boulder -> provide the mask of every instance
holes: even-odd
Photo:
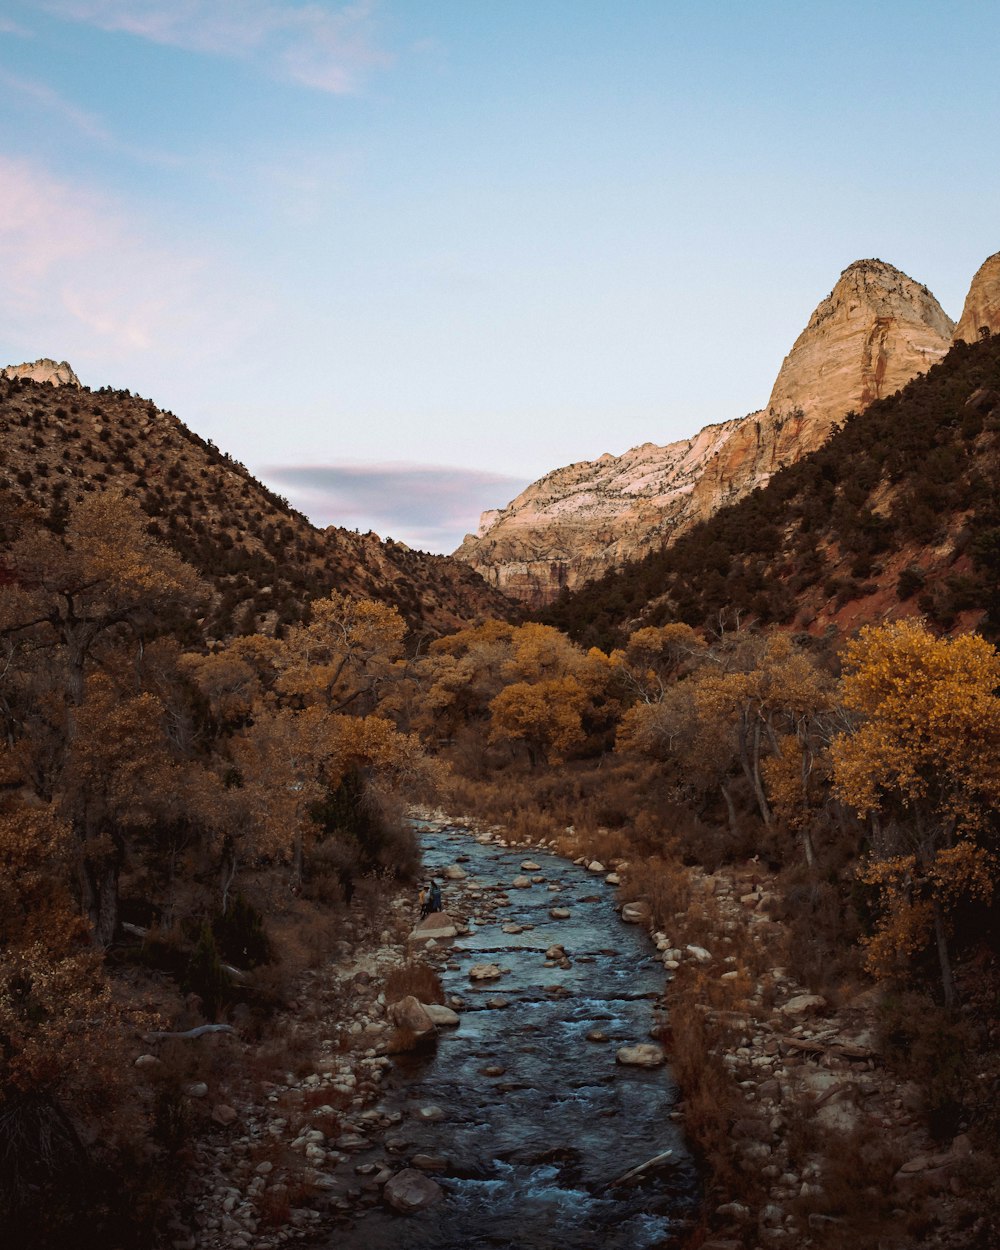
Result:
[[[460,1018],[456,1012],[445,1006],[438,1004],[423,1004],[424,1010],[431,1020],[437,1026],[459,1026]]]
[[[685,949],[688,955],[700,963],[707,963],[711,961],[712,957],[711,953],[706,949],[700,946],[688,944]]]
[[[652,919],[652,911],[649,903],[643,899],[624,904],[621,913],[621,918],[625,923],[636,924],[649,924]]]
[[[469,970],[468,975],[471,980],[476,981],[481,981],[497,979],[502,975],[502,969],[497,965],[493,963],[483,963],[474,965]]]
[[[666,1055],[662,1048],[658,1045],[650,1043],[640,1043],[634,1046],[620,1048],[616,1053],[616,1059],[618,1063],[630,1066],[653,1067],[663,1065],[666,1061]]]
[[[443,874],[447,880],[459,881],[467,879],[468,873],[457,864],[453,864],[445,869]]]
[[[435,1024],[424,1005],[413,995],[409,995],[388,1006],[388,1013],[391,1020],[397,1027],[404,1028],[419,1036],[434,1032]]]
[[[407,1168],[397,1174],[387,1182],[383,1190],[383,1198],[387,1204],[400,1213],[407,1214],[426,1209],[440,1200],[442,1196],[441,1187],[423,1172],[413,1168]]]
[[[457,929],[450,916],[442,912],[430,914],[417,925],[410,935],[410,942],[426,942],[433,941],[438,942],[454,938],[457,934]]]
[[[826,1009],[828,1005],[826,1000],[821,995],[809,994],[804,994],[793,997],[780,1008],[784,1015],[797,1016],[820,1012]]]
[[[211,1115],[212,1120],[217,1124],[228,1127],[234,1123],[238,1117],[237,1111],[229,1105],[220,1103],[214,1106]]]
[[[551,918],[559,920],[569,919],[571,915],[570,909],[563,907],[554,907],[550,909],[549,914]]]
[[[524,860],[519,867],[525,872],[535,872],[540,869],[540,865],[532,860]]]
[[[566,958],[566,952],[564,948],[561,944],[554,944],[548,948],[545,952],[546,959],[551,960],[562,960]]]
[[[621,879],[618,873],[614,872],[610,872],[605,877],[606,884],[614,886],[620,885]]]
[[[512,885],[514,888],[523,889],[530,888],[531,884],[530,878],[524,875],[520,875],[513,879]]]
[[[607,871],[605,866],[599,860],[592,860],[587,866],[588,872],[604,874]]]

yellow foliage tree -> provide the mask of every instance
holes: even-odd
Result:
[[[493,742],[506,740],[523,742],[533,766],[541,759],[551,762],[560,762],[572,750],[583,742],[585,736],[582,719],[587,702],[587,692],[573,676],[561,676],[535,682],[519,681],[505,687],[490,704],[492,719],[490,737]]]
[[[949,914],[962,899],[991,897],[997,872],[995,810],[1000,798],[1000,655],[984,639],[969,635],[950,640],[935,638],[921,622],[905,621],[866,629],[846,649],[842,697],[845,705],[861,719],[855,731],[837,736],[832,749],[835,788],[842,800],[873,823],[873,850],[861,876],[879,888],[884,912],[868,951],[871,970],[883,974],[934,938],[946,1003],[952,1005],[954,992],[947,941]]]

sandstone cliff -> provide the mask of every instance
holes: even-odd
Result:
[[[777,468],[820,446],[840,417],[894,391],[942,357],[950,345],[954,325],[928,290],[882,260],[861,260],[846,268],[830,295],[817,308],[783,363],[765,410],[705,428],[693,438],[663,446],[648,443],[622,454],[559,468],[530,486],[505,508],[484,512],[477,535],[468,535],[456,553],[501,590],[537,606],[552,600],[564,585],[571,589],[612,567],[662,545],[695,522],[765,483]]]
[[[1000,251],[988,258],[974,276],[954,337],[956,341],[974,342],[978,340],[984,327],[992,334],[1000,333]]]
[[[58,362],[49,358],[41,358],[33,362],[8,366],[0,370],[0,375],[11,379],[22,378],[55,386],[70,385],[78,387],[82,384],[67,361]]]

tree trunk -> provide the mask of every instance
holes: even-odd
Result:
[[[955,988],[951,968],[943,917],[938,902],[934,899],[933,908],[934,930],[939,961],[945,1007],[949,1009],[953,1008],[955,1003]]]
[[[720,785],[721,792],[726,804],[728,817],[728,825],[729,829],[733,834],[737,834],[737,820],[735,808],[729,788],[728,783],[724,781]]]
[[[748,726],[742,720],[737,727],[737,736],[741,766],[747,779],[754,791],[760,814],[765,826],[770,827],[772,819],[770,810],[760,777],[759,766],[760,724],[756,725],[754,752],[752,761],[747,740]]]
[[[118,925],[118,888],[120,865],[118,856],[114,853],[97,856],[92,860],[85,859],[82,875],[84,890],[84,906],[91,923],[94,943],[102,948],[107,948],[113,941]]]

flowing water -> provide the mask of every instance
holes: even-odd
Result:
[[[618,1047],[647,1041],[662,1017],[658,1007],[665,974],[643,929],[623,924],[613,908],[613,890],[596,874],[540,852],[479,843],[465,831],[419,825],[426,875],[437,875],[457,860],[468,874],[466,883],[444,882],[444,909],[469,914],[472,933],[455,940],[440,971],[446,994],[463,1000],[460,1028],[440,1029],[437,1044],[427,1053],[401,1057],[386,1087],[382,1107],[402,1113],[402,1122],[385,1140],[385,1157],[396,1170],[418,1153],[440,1156],[446,1166],[433,1176],[445,1192],[441,1201],[424,1211],[403,1217],[384,1207],[372,1209],[327,1243],[331,1250],[393,1250],[575,1247],[639,1250],[673,1246],[695,1205],[697,1179],[679,1128],[669,1114],[679,1095],[667,1069],[624,1067],[614,1060]],[[632,1185],[612,1185],[624,1172],[670,1149],[670,1159]],[[472,983],[467,970],[488,961],[506,970],[500,980]],[[529,875],[545,879],[527,889],[509,888],[527,857],[540,866]],[[572,967],[546,966],[545,950],[562,943]],[[427,1123],[417,1113],[427,1107],[439,1107],[444,1117]],[[569,908],[569,919],[551,919],[552,907]],[[502,925],[527,925],[519,934],[504,934]],[[587,1039],[594,1029],[608,1035],[603,1043]]]

